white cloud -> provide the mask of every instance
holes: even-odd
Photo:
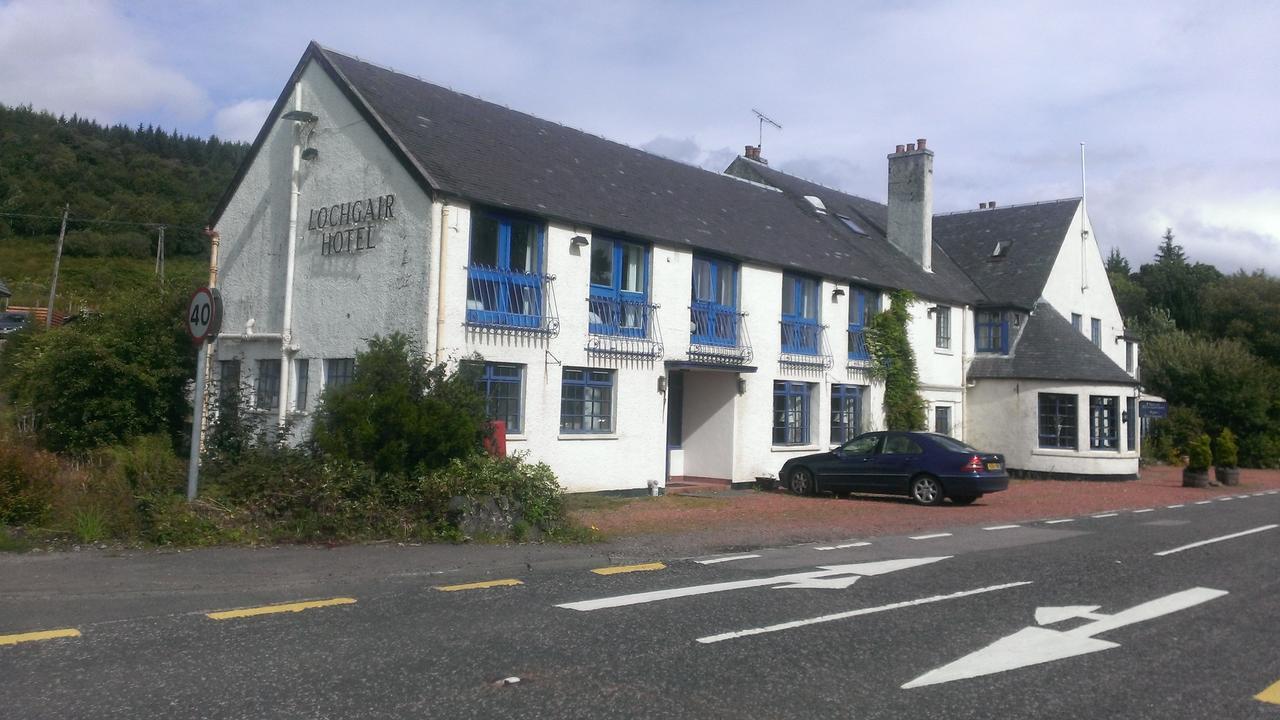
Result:
[[[127,121],[144,115],[155,120],[173,122],[197,120],[207,112],[208,102],[205,92],[180,73],[155,60],[147,38],[107,4],[100,2],[70,2],[66,0],[16,0],[0,7],[0,101],[9,104],[28,104],[57,113],[75,113],[105,122]]]
[[[213,121],[215,134],[224,140],[251,141],[255,138],[275,101],[268,99],[249,99],[237,102],[216,112]]]

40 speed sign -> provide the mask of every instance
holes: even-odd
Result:
[[[214,339],[219,331],[222,319],[222,302],[219,290],[201,287],[193,294],[189,303],[186,316],[187,331],[197,345]]]

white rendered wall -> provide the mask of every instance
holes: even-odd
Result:
[[[693,372],[685,374],[682,454],[684,475],[709,478],[732,479],[735,441],[735,401],[737,397],[737,382],[734,374],[723,372]]]
[[[1137,475],[1139,466],[1138,449],[1127,447],[1128,425],[1122,420],[1118,427],[1119,450],[1089,450],[1089,399],[1091,395],[1118,397],[1118,416],[1123,418],[1126,397],[1132,396],[1134,388],[1116,385],[1086,386],[1048,381],[982,379],[968,390],[969,436],[965,441],[981,450],[1003,453],[1010,469],[1050,473],[1064,473],[1084,475]],[[1039,393],[1059,393],[1077,396],[1077,450],[1039,448]],[[1137,418],[1130,418],[1129,422],[1138,422]]]

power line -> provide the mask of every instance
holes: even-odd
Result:
[[[70,223],[84,223],[138,226],[150,228],[164,227],[170,229],[180,229],[193,231],[198,234],[203,232],[205,226],[195,225],[185,225],[166,222],[125,221],[93,218],[69,217],[65,220]],[[8,217],[34,219],[44,219],[58,221],[63,219],[61,215],[44,215],[25,213],[0,212],[0,217]]]

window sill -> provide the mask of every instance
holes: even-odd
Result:
[[[954,356],[955,353],[953,349],[949,348],[940,348],[935,346],[934,351],[935,354],[943,355]]]
[[[573,441],[606,440],[616,440],[620,437],[615,433],[585,433],[563,434],[558,435],[558,440]]]
[[[811,444],[809,445],[771,445],[771,452],[817,452],[821,450],[820,446]]]
[[[1138,458],[1138,453],[1132,450],[1126,451],[1107,449],[1103,450],[1095,449],[1087,449],[1083,450],[1052,448],[1034,448],[1031,454],[1040,456],[1057,457],[1074,457],[1099,459],[1116,458]]]
[[[524,442],[528,440],[528,436],[523,434],[516,435],[507,435],[505,439],[508,442]]]

